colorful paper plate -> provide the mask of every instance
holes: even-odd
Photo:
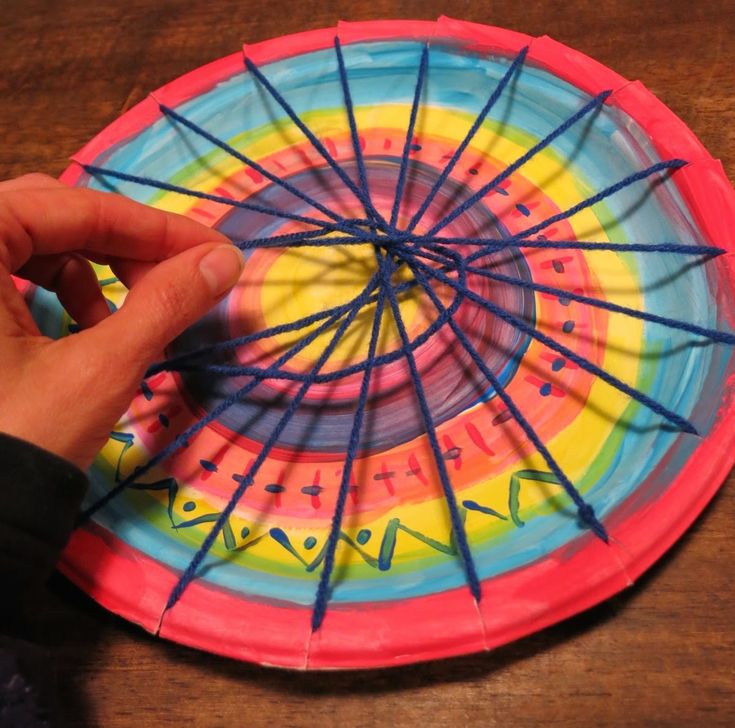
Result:
[[[109,126],[82,150],[62,178],[70,184],[117,191],[141,202],[183,214],[222,231],[246,249],[247,265],[233,293],[169,347],[168,363],[154,368],[93,467],[87,515],[64,554],[62,571],[107,608],[171,640],[258,663],[298,668],[355,668],[399,664],[494,648],[588,608],[631,584],[680,536],[716,491],[733,463],[731,230],[735,229],[735,196],[721,169],[682,122],[646,89],[551,39],[442,18],[435,22],[353,22],[255,44],[169,83]],[[54,299],[37,289],[28,295],[46,333],[63,337],[72,323]],[[100,267],[101,284],[112,305],[121,306],[126,290]],[[350,435],[362,400],[366,405],[356,458],[349,468]],[[370,282],[369,300],[332,346],[332,337]],[[375,366],[367,363],[376,309],[382,305]],[[317,599],[331,531],[335,562]],[[342,311],[330,329],[320,311]],[[305,380],[328,350],[316,380]],[[310,325],[295,331],[288,323],[306,318]],[[409,347],[395,321],[397,304]],[[345,506],[332,522],[341,490]],[[226,508],[237,488],[244,494]]]

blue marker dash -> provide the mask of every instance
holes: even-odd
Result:
[[[200,464],[202,468],[209,472],[218,472],[218,467],[214,462],[204,459],[200,459]]]

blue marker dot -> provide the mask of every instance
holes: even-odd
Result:
[[[205,459],[200,459],[200,464],[203,468],[209,472],[218,472],[218,467],[215,463]]]
[[[170,422],[168,417],[164,414],[163,413],[159,413],[158,417],[160,424],[164,427],[169,427]]]
[[[357,542],[362,545],[366,544],[370,539],[372,535],[370,529],[361,529],[358,533],[356,537]]]
[[[141,384],[141,390],[146,400],[150,401],[153,397],[153,392],[144,380]]]
[[[556,358],[552,363],[551,367],[553,371],[558,371],[564,367],[565,365],[565,360],[562,358]]]
[[[541,387],[539,391],[542,396],[548,396],[551,392],[551,384],[547,383],[544,383]]]
[[[186,512],[190,512],[194,510],[196,507],[196,503],[193,501],[187,501],[183,506],[183,510]]]
[[[566,297],[559,297],[559,303],[564,306],[569,306],[571,301],[572,300]]]
[[[468,172],[473,175],[477,175],[478,174],[478,170],[475,168],[470,168],[469,167]]]
[[[422,149],[421,145],[414,143],[413,142],[410,146],[410,150],[416,152],[420,151]]]
[[[563,323],[562,328],[563,332],[566,333],[571,333],[573,330],[575,325],[574,321],[568,320]]]
[[[516,205],[516,209],[523,215],[527,217],[530,216],[530,210],[524,205],[520,203],[519,203],[517,204]]]
[[[562,262],[558,260],[553,260],[552,263],[553,268],[556,273],[564,273],[564,266]],[[539,236],[539,239],[541,239],[541,236]]]
[[[250,529],[246,526],[244,526],[241,530],[240,534],[243,539],[247,537],[250,533]]]
[[[308,536],[304,541],[304,547],[308,550],[310,550],[314,548],[317,542],[316,538],[312,536]]]

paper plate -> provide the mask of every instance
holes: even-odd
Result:
[[[167,362],[154,368],[93,467],[87,515],[65,552],[62,570],[101,604],[163,637],[240,659],[293,668],[357,668],[399,664],[493,648],[586,609],[629,585],[677,539],[712,497],[733,463],[732,390],[732,275],[729,231],[735,229],[735,196],[721,169],[682,122],[641,85],[552,40],[443,18],[435,22],[353,22],[255,44],[169,83],[105,129],[80,152],[62,178],[72,185],[115,190],[140,202],[186,215],[227,234],[247,252],[244,274],[232,294],[170,346]],[[37,289],[27,295],[47,334],[63,337],[73,326],[54,298]],[[122,305],[126,290],[101,267],[100,281],[111,304]],[[329,344],[358,301],[366,304],[344,327],[342,340]],[[357,450],[349,441],[365,403]],[[367,362],[374,330],[377,362]],[[380,330],[372,327],[381,304]]]

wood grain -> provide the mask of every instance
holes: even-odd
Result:
[[[69,725],[78,726],[371,725],[431,723],[449,725],[735,725],[735,631],[732,606],[735,562],[731,555],[735,516],[733,477],[696,525],[665,559],[628,592],[583,615],[492,653],[393,670],[306,675],[269,670],[236,663],[156,640],[101,610],[59,577],[54,579],[48,606],[37,620],[42,639],[60,656],[60,700]],[[598,59],[629,78],[639,78],[685,121],[732,175],[735,170],[735,102],[733,95],[735,4],[726,2],[680,0],[667,2],[569,0],[564,4],[413,0],[293,1],[279,4],[271,0],[188,2],[145,0],[41,2],[37,0],[4,0],[1,10],[0,77],[0,178],[37,170],[58,175],[72,152],[151,90],[197,66],[238,49],[241,43],[332,24],[338,19],[393,17],[433,18],[443,13],[539,35],[547,34]]]

